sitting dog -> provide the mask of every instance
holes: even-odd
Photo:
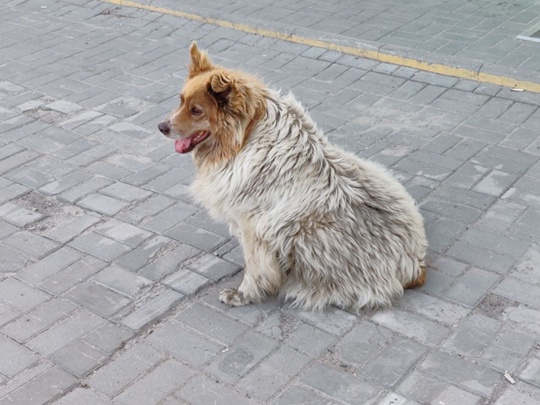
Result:
[[[222,302],[234,306],[260,301],[264,297],[278,295],[305,309],[319,310],[329,305],[355,310],[365,307],[389,306],[395,298],[403,294],[403,289],[424,285],[426,270],[424,262],[427,246],[422,218],[412,198],[395,178],[380,165],[359,158],[331,144],[292,95],[282,96],[248,74],[214,65],[206,54],[193,43],[190,48],[189,74],[180,96],[181,104],[158,128],[164,135],[175,140],[175,148],[178,153],[192,153],[197,173],[191,189],[195,198],[207,208],[213,216],[226,220],[243,247],[246,265],[243,281],[239,287],[222,291],[219,297]]]

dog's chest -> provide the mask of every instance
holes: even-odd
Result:
[[[200,171],[197,175],[191,187],[192,192],[197,200],[201,203],[209,210],[212,215],[228,219],[233,219],[238,216],[238,212],[253,209],[253,201],[247,191],[249,180],[243,172],[238,170],[234,165],[226,166],[214,170]]]

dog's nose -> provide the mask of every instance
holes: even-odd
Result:
[[[170,127],[166,122],[162,122],[158,125],[158,129],[165,135],[168,135],[170,131]]]

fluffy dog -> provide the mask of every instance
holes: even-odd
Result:
[[[190,48],[189,74],[181,94],[181,105],[158,128],[165,135],[175,140],[175,148],[178,153],[191,152],[197,172],[192,188],[195,198],[207,208],[213,216],[226,220],[243,247],[246,265],[243,281],[239,287],[222,291],[219,299],[233,307],[259,301],[264,297],[278,294],[305,309],[321,309],[328,305],[357,310],[364,307],[388,306],[406,289],[424,284],[426,270],[424,262],[427,245],[422,218],[413,200],[402,185],[385,169],[374,162],[363,160],[331,144],[292,95],[281,96],[250,75],[214,65],[206,54],[193,43]]]

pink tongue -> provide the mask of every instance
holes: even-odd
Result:
[[[185,153],[190,150],[189,149],[191,145],[191,138],[186,138],[182,139],[179,139],[175,140],[175,148],[176,152],[181,153]]]

